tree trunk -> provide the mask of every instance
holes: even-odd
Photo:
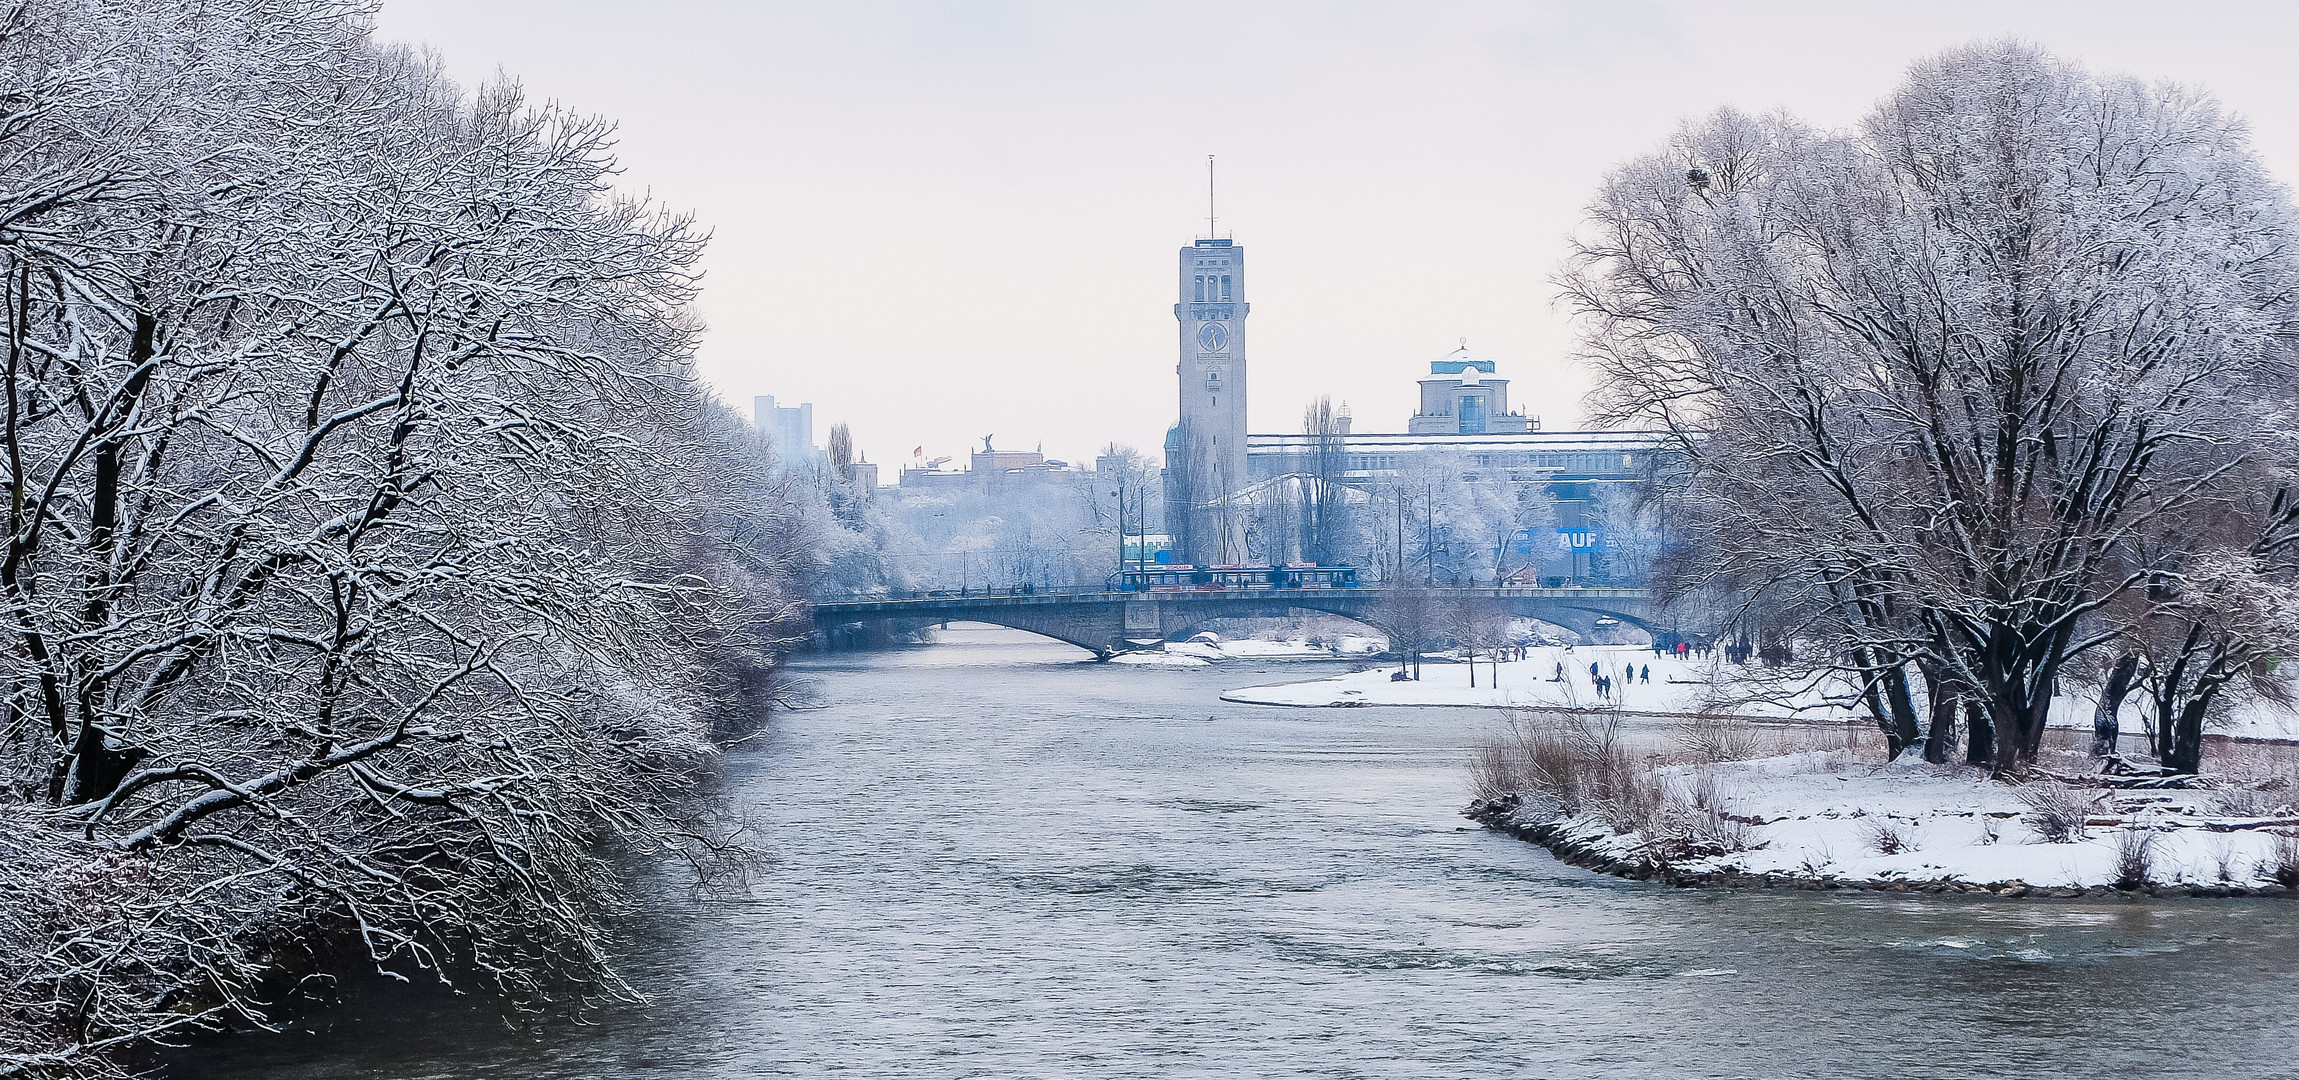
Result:
[[[1964,697],[1959,686],[1953,679],[1937,675],[1927,668],[1924,673],[1930,723],[1924,741],[1924,760],[1934,764],[1948,764],[1953,748],[1957,713],[1961,708]]]
[[[1888,758],[1895,759],[1921,737],[1903,665],[1882,663],[1873,649],[1861,648],[1854,651],[1854,663],[1870,679],[1863,698],[1887,740]]]
[[[1993,768],[1997,756],[1995,730],[1989,712],[1980,702],[1967,699],[1964,706],[1968,734],[1967,765]]]
[[[2131,689],[2138,670],[2139,658],[2136,654],[2126,654],[2119,658],[2109,673],[2095,711],[2090,754],[2095,757],[2108,757],[2116,754],[2120,731],[2119,714],[2121,705]]]
[[[2171,772],[2186,775],[2199,774],[2201,763],[2201,740],[2205,716],[2210,699],[2210,695],[2197,695],[2189,699],[2179,711],[2174,720],[2163,725],[2167,730],[2166,751],[2161,757],[2161,764]]]
[[[1992,718],[1995,729],[1995,750],[1994,773],[1999,778],[2022,775],[2038,754],[2045,730],[2052,694],[2048,682],[2029,696],[2028,700],[2014,704],[1996,702],[1997,713]]]
[[[1922,737],[1905,665],[1901,664],[1892,668],[1884,674],[1885,700],[1892,713],[1894,729],[1902,744],[1893,751],[1893,758]]]
[[[2160,763],[2167,763],[2174,754],[2173,743],[2174,719],[2179,713],[2176,685],[2167,680],[2162,680],[2169,688],[2159,687],[2152,696],[2154,722],[2150,750]],[[2177,679],[2179,672],[2175,671],[2172,677]]]
[[[80,805],[109,796],[149,752],[139,747],[131,746],[116,749],[108,744],[103,730],[94,724],[84,721],[81,726],[61,784],[59,801],[64,805]]]

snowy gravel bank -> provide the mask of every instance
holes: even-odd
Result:
[[[1658,817],[1707,822],[1687,833],[1674,825],[1624,829],[1616,812],[1565,813],[1516,794],[1474,804],[1465,813],[1490,828],[1543,845],[1564,861],[1623,876],[1687,886],[1767,887],[2062,897],[2115,893],[2163,896],[2288,896],[2299,881],[2299,811],[2290,788],[2067,790],[2088,806],[2074,835],[2048,843],[2049,824],[2020,793],[2059,783],[2045,778],[2019,789],[1991,781],[1979,770],[1906,761],[1883,766],[1857,763],[1841,753],[1812,752],[1714,764],[1665,766],[1653,771],[1670,805]],[[1665,828],[1678,838],[1657,842],[1648,834]]]

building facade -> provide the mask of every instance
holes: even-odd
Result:
[[[1460,348],[1430,363],[1430,375],[1419,381],[1419,407],[1408,423],[1409,435],[1470,435],[1523,433],[1538,430],[1538,419],[1509,411],[1508,380],[1497,376],[1495,361],[1470,354],[1464,341]]]
[[[1244,250],[1228,238],[1204,238],[1178,251],[1178,417],[1166,440],[1162,495],[1170,561],[1204,566],[1239,563],[1303,545],[1271,544],[1270,507],[1301,504],[1300,493],[1330,479],[1352,491],[1344,500],[1402,499],[1401,477],[1412,472],[1425,487],[1432,465],[1469,484],[1538,485],[1555,501],[1557,537],[1523,537],[1528,552],[1562,551],[1562,565],[1544,558],[1539,576],[1597,574],[1607,545],[1602,522],[1610,505],[1652,476],[1665,443],[1652,433],[1601,431],[1542,432],[1538,418],[1512,407],[1509,380],[1499,375],[1496,362],[1461,347],[1430,362],[1403,434],[1354,433],[1344,415],[1336,435],[1249,435]]]

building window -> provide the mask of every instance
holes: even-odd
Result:
[[[1232,299],[1230,275],[1221,275],[1220,280],[1220,301],[1229,303]]]
[[[1487,432],[1486,402],[1482,395],[1470,395],[1460,398],[1458,430],[1460,434],[1483,434]]]
[[[1206,290],[1206,277],[1202,274],[1196,276],[1195,282],[1194,301],[1199,302],[1207,301]]]

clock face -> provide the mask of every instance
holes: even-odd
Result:
[[[1202,351],[1216,353],[1226,350],[1228,334],[1225,324],[1218,322],[1208,322],[1201,325],[1197,335]]]

